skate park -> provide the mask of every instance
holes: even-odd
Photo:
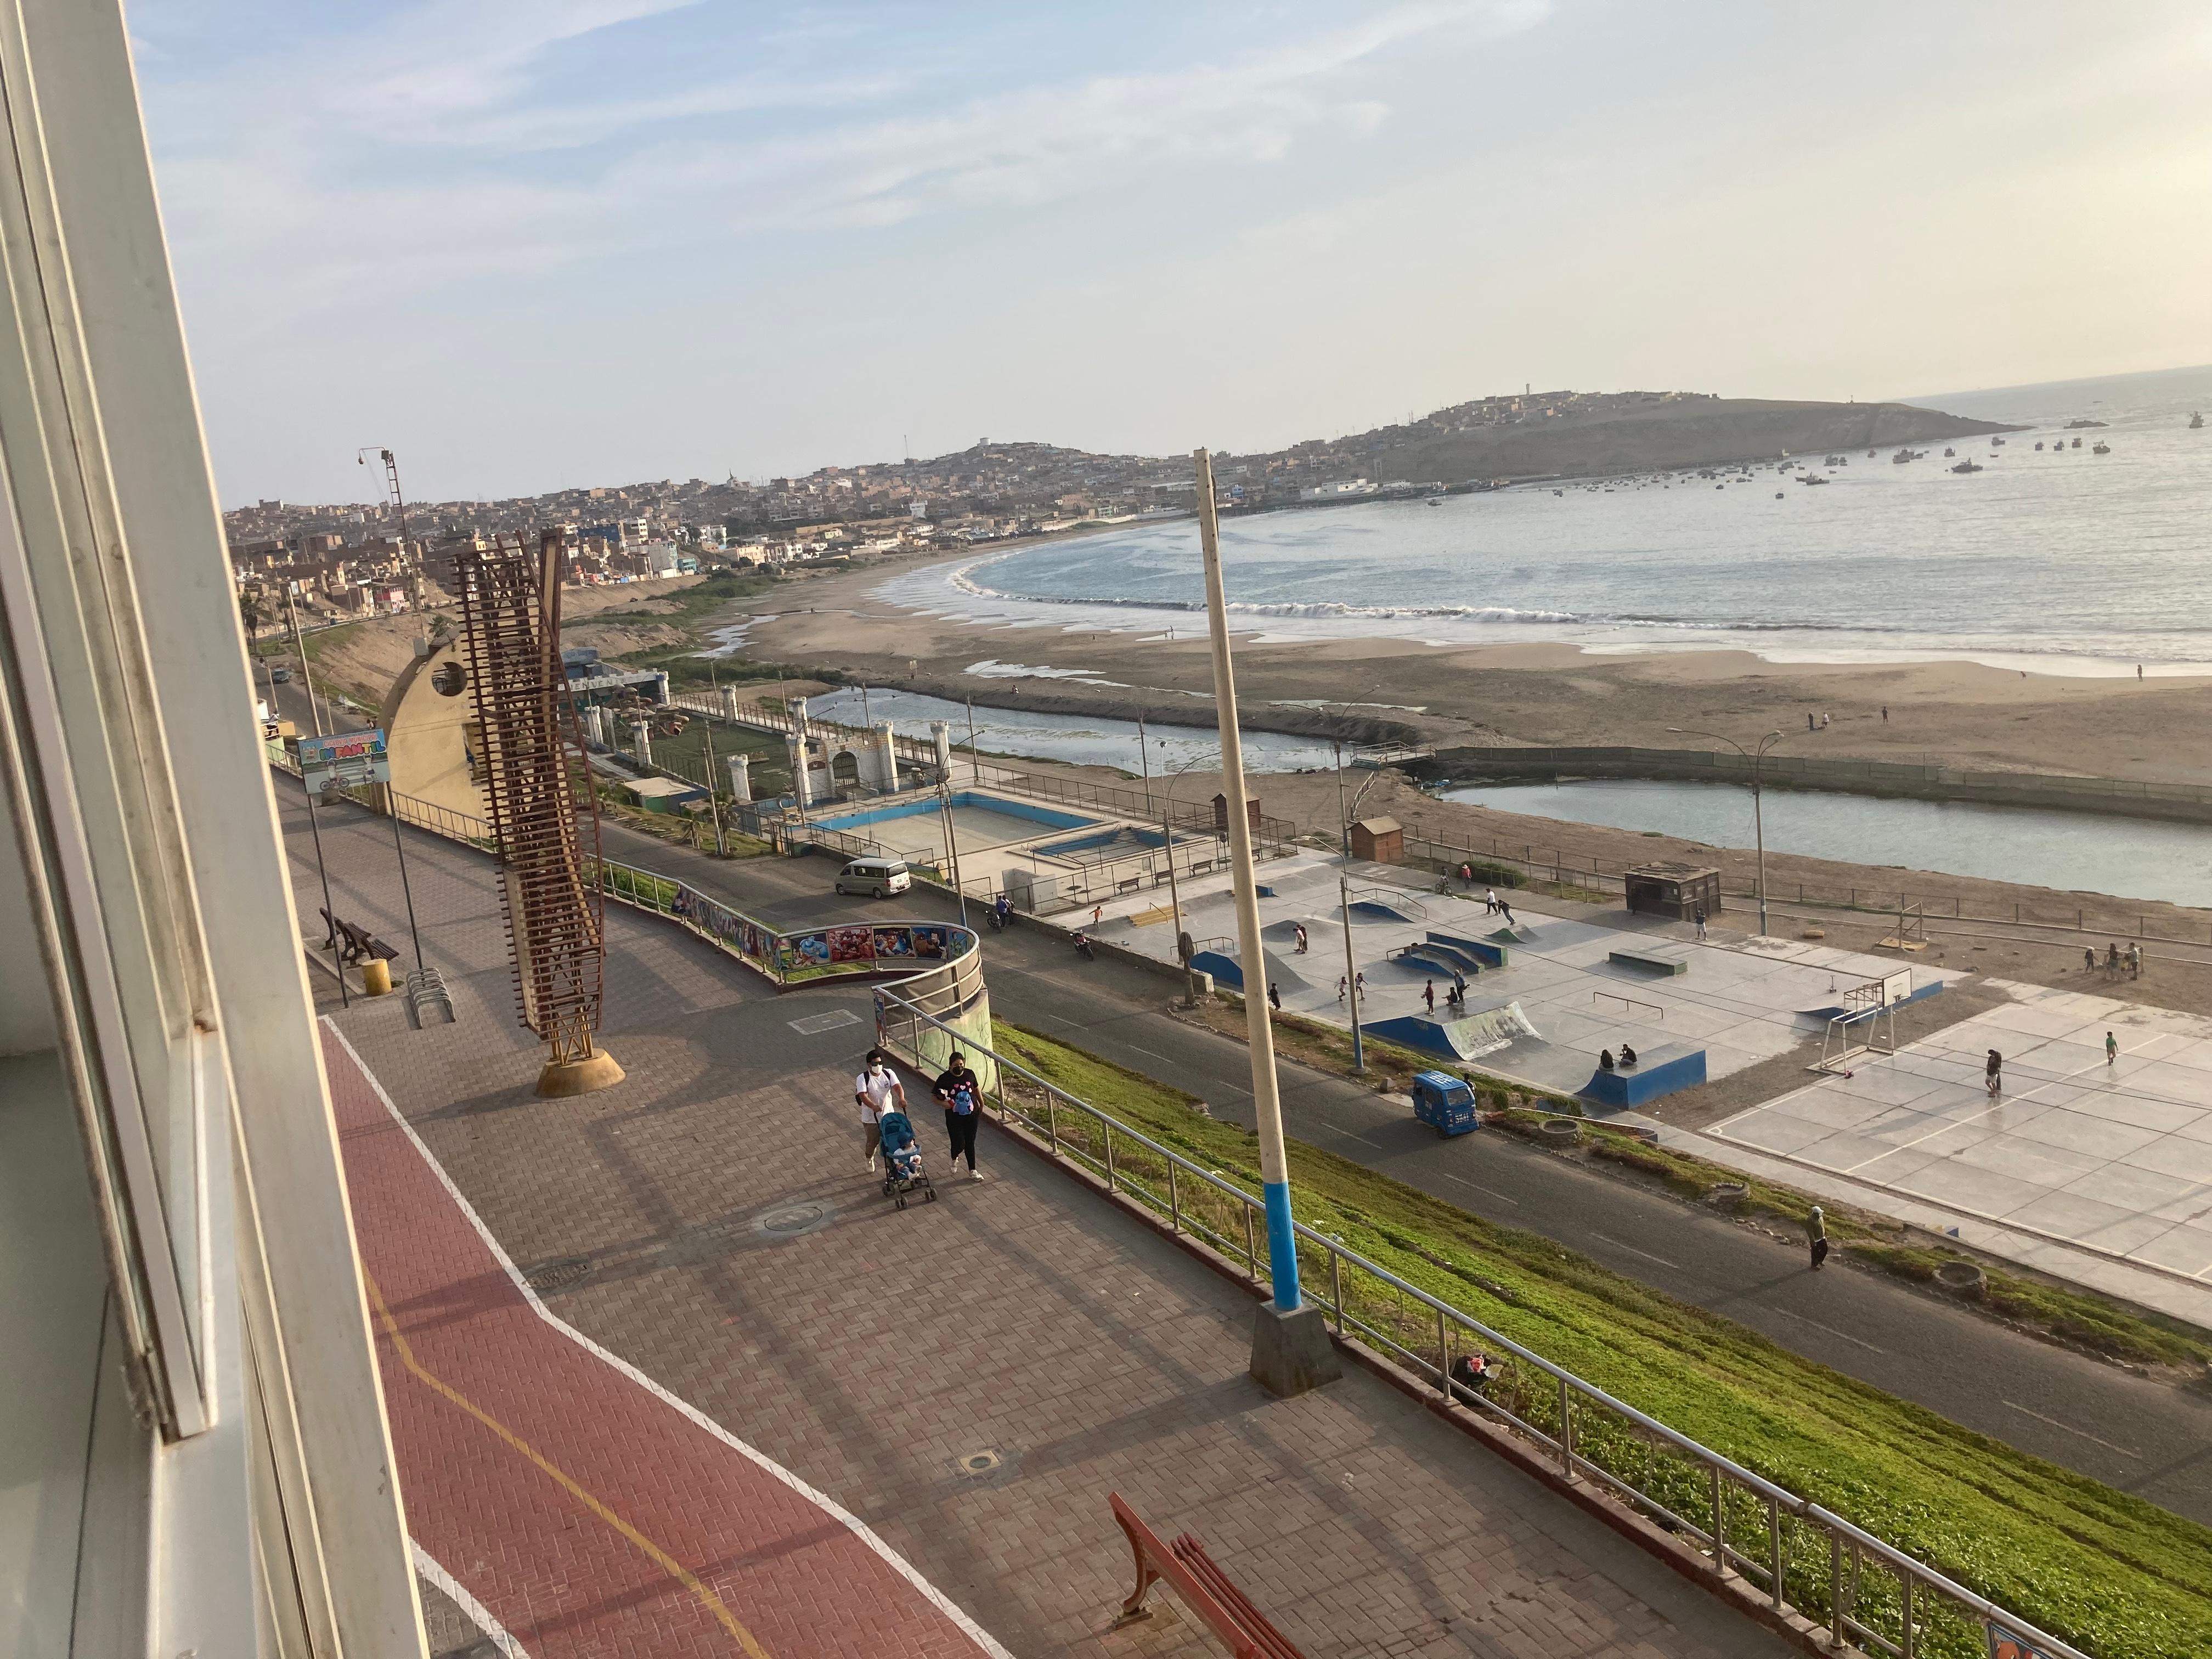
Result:
[[[1628,1109],[1787,1053],[1847,1012],[1859,988],[1888,980],[1893,1000],[1933,994],[1958,973],[1801,941],[1741,935],[1716,926],[1708,943],[1695,942],[1689,925],[1504,893],[1512,916],[1487,912],[1480,884],[1471,894],[1413,888],[1396,866],[1341,863],[1333,854],[1297,853],[1260,866],[1260,904],[1267,974],[1284,1011],[1347,1025],[1350,1006],[1337,992],[1347,969],[1345,912],[1349,909],[1350,960],[1365,981],[1360,1018],[1364,1033],[1550,1092],[1577,1096],[1594,1114]],[[1233,904],[1224,879],[1186,883],[1182,924],[1195,946],[1192,964],[1226,989],[1243,988]],[[1173,921],[1150,897],[1140,906],[1109,907],[1097,928],[1101,939],[1169,962],[1176,955]],[[1598,1066],[1601,1050],[1620,1054],[1625,1043],[1637,1052],[1635,1066],[1607,1073]],[[1463,1006],[1446,1006],[1455,972],[1466,985]],[[1298,927],[1306,929],[1307,951],[1295,949]],[[1349,906],[1340,902],[1340,876],[1349,887]]]

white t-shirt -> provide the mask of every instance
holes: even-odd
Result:
[[[895,1073],[887,1067],[880,1071],[864,1071],[856,1077],[855,1092],[861,1099],[864,1125],[874,1123],[884,1110],[891,1109],[901,1085]]]

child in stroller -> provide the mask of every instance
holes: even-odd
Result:
[[[898,1210],[907,1208],[911,1193],[920,1190],[925,1201],[935,1201],[934,1186],[923,1166],[913,1126],[904,1112],[895,1109],[882,1112],[878,1124],[884,1160],[884,1194],[893,1198]]]

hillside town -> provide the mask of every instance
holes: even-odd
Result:
[[[404,611],[411,603],[404,544],[435,568],[437,550],[491,535],[560,529],[569,550],[568,574],[580,586],[617,584],[731,566],[775,573],[796,566],[956,551],[976,544],[1192,512],[1192,467],[1187,456],[1103,455],[1044,443],[979,441],[969,448],[928,459],[824,466],[805,477],[656,482],[577,488],[504,500],[312,504],[264,500],[226,512],[224,520],[235,579],[274,616],[285,597],[319,615],[350,617]],[[1439,438],[1635,412],[1700,393],[1526,392],[1462,402],[1416,420],[1262,454],[1214,456],[1219,505],[1229,513],[1331,504],[1381,495],[1492,487],[1510,478],[1403,478],[1390,475],[1395,453]]]

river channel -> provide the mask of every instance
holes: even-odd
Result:
[[[2212,908],[2212,826],[2075,812],[1768,788],[1764,794],[1765,838],[1767,849],[1869,866],[1905,868]],[[1463,785],[1440,791],[1443,798],[1507,811],[1667,835],[1738,849],[1754,846],[1752,793],[1737,786],[1680,782],[1595,780],[1547,785]]]

